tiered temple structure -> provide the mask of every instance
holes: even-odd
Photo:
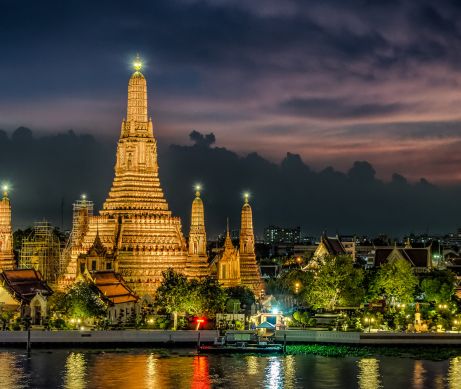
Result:
[[[201,278],[208,276],[210,273],[208,262],[207,247],[207,239],[206,234],[203,202],[200,196],[200,186],[196,185],[196,196],[192,203],[191,216],[191,222],[188,243],[188,262],[186,272],[190,277]]]
[[[187,245],[182,232],[180,218],[172,216],[159,181],[157,157],[157,146],[152,121],[148,116],[147,91],[146,80],[140,70],[142,65],[138,59],[128,85],[127,117],[122,122],[116,157],[114,180],[108,196],[98,217],[93,215],[93,204],[84,198],[74,205],[74,218],[71,236],[62,256],[59,289],[69,287],[82,273],[100,271],[117,271],[138,296],[154,294],[162,279],[162,272],[168,268],[181,272],[191,278],[203,278],[213,273],[224,286],[244,285],[250,287],[259,298],[263,285],[255,256],[252,214],[247,195],[242,211],[240,249],[234,248],[228,231],[222,255],[210,265],[208,261],[204,209],[199,187],[196,188],[196,196],[192,203],[190,232]]]
[[[253,225],[252,210],[248,200],[250,196],[245,192],[244,198],[244,202],[241,213],[241,223],[239,244],[240,268],[240,276],[242,285],[246,286],[253,290],[253,291],[258,298],[264,291],[264,284],[262,280],[259,267],[256,261],[255,247],[255,243]]]
[[[10,201],[8,197],[8,187],[4,185],[3,190],[3,197],[0,201],[0,270],[10,270],[15,267],[15,263],[13,249],[13,239],[11,217],[11,206]]]
[[[115,177],[108,197],[99,216],[89,216],[82,239],[77,239],[75,246],[70,248],[70,255],[61,284],[64,287],[72,283],[78,274],[77,258],[82,254],[87,254],[95,241],[98,233],[100,242],[107,250],[104,256],[112,256],[116,258],[118,270],[128,284],[140,295],[153,294],[162,278],[162,271],[170,267],[180,271],[186,270],[188,254],[186,243],[182,233],[180,218],[172,216],[164,196],[158,176],[157,145],[153,129],[152,119],[148,118],[147,105],[147,89],[146,80],[141,72],[141,64],[139,60],[135,64],[135,71],[129,80],[127,114],[126,120],[122,121],[120,138],[118,142],[115,169]]]

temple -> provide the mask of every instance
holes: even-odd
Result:
[[[232,287],[241,285],[240,266],[240,258],[239,251],[233,244],[230,236],[229,227],[229,223],[227,223],[227,228],[223,251],[214,258],[211,265],[212,267],[212,272],[216,277],[222,286],[227,287]]]
[[[90,272],[112,271],[123,277],[123,282],[139,296],[153,295],[162,280],[162,272],[169,268],[183,273],[190,278],[201,279],[214,273],[224,286],[244,285],[250,287],[259,297],[263,286],[255,255],[252,211],[246,195],[242,211],[240,242],[239,248],[234,248],[228,233],[222,255],[210,264],[208,258],[204,207],[200,192],[201,188],[197,186],[191,209],[191,220],[188,241],[183,236],[180,218],[172,215],[160,184],[156,142],[152,120],[148,115],[147,82],[141,71],[141,63],[139,59],[135,62],[135,70],[128,82],[127,116],[122,122],[120,136],[117,147],[114,179],[106,201],[98,215],[93,215],[93,203],[84,197],[75,203],[72,232],[68,243],[61,257],[59,288],[64,290],[83,274]]]
[[[92,256],[104,256],[105,260],[94,258],[96,267],[100,268],[101,264],[114,262],[111,266],[116,267],[129,286],[139,295],[153,294],[162,278],[162,272],[170,267],[179,270],[186,269],[188,254],[186,242],[181,229],[181,220],[177,217],[172,216],[159,181],[157,157],[157,146],[153,128],[152,119],[148,117],[147,82],[141,71],[141,64],[138,59],[135,64],[135,70],[128,83],[127,117],[122,121],[120,137],[118,142],[115,167],[115,175],[111,189],[99,216],[89,215],[82,209],[84,225],[72,226],[82,232],[67,251],[69,253],[64,274],[61,280],[61,286],[65,288],[74,281],[81,269],[77,264],[80,256],[80,265],[89,261]],[[106,250],[103,254],[102,247]]]
[[[264,282],[262,279],[259,267],[256,260],[255,247],[255,242],[253,226],[252,210],[249,201],[249,196],[246,192],[245,198],[241,213],[241,222],[239,242],[239,247],[235,248],[230,237],[228,225],[223,249],[212,259],[211,266],[211,272],[224,287],[245,286],[252,290],[257,298],[262,297],[265,291]]]
[[[12,270],[15,266],[15,262],[13,250],[13,239],[11,217],[11,206],[10,201],[8,197],[8,187],[4,185],[3,190],[3,197],[0,201],[0,270]]]
[[[246,286],[253,290],[253,291],[258,298],[264,291],[264,284],[262,280],[259,267],[256,261],[255,246],[252,211],[249,201],[249,194],[245,193],[244,198],[244,202],[241,213],[241,221],[239,245],[240,267],[240,276],[242,285]]]
[[[188,258],[186,272],[190,277],[201,278],[208,276],[210,272],[209,270],[207,250],[207,241],[205,225],[204,209],[203,202],[200,196],[200,186],[196,185],[196,196],[192,203],[191,214],[191,220],[188,244]]]

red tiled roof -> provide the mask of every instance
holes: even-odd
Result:
[[[125,283],[122,276],[112,271],[96,271],[91,274],[95,287],[102,298],[114,304],[117,304],[127,302],[137,302],[138,297]]]
[[[22,301],[29,302],[38,292],[45,296],[50,296],[53,292],[41,275],[42,274],[34,269],[18,269],[16,270],[4,270],[0,275],[0,279],[4,286],[9,292],[13,296]]]

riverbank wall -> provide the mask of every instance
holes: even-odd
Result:
[[[68,330],[64,331],[44,331],[34,330],[30,332],[30,342],[33,347],[62,347],[66,346],[85,347],[115,347],[156,346],[166,347],[197,346],[198,342],[203,343],[212,343],[218,335],[218,331],[212,330],[188,331],[146,330],[93,331]],[[19,346],[26,346],[28,338],[28,331],[0,331],[0,347]]]
[[[203,344],[211,344],[219,334],[217,330],[189,331],[147,330],[92,331],[67,330],[63,331],[49,331],[31,330],[30,335],[30,344],[34,347],[86,347],[90,348],[129,347],[196,347],[199,341]],[[422,334],[404,333],[388,333],[382,332],[372,333],[296,330],[281,330],[275,332],[274,338],[277,343],[296,344],[337,344],[386,346],[391,345],[412,345],[416,346],[427,345],[454,346],[461,345],[461,334],[455,333],[426,333]],[[24,347],[27,343],[28,335],[27,331],[0,331],[0,347]]]
[[[338,344],[364,345],[437,345],[461,345],[461,334],[457,333],[412,333],[390,332],[377,332],[373,333],[353,332],[321,331],[297,330],[284,330],[275,332],[275,340],[281,343],[285,341],[288,344]]]

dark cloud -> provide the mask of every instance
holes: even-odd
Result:
[[[202,183],[207,225],[210,237],[223,230],[228,216],[233,227],[238,228],[243,192],[250,190],[257,234],[261,236],[264,226],[275,224],[290,226],[300,225],[305,233],[316,235],[326,229],[331,232],[375,234],[384,232],[394,235],[416,232],[450,232],[456,230],[461,214],[459,203],[461,186],[443,188],[434,185],[423,179],[412,185],[401,174],[394,174],[390,183],[377,179],[374,167],[366,161],[356,161],[346,174],[331,167],[316,171],[308,166],[299,155],[288,152],[280,164],[275,164],[255,153],[242,156],[225,148],[212,146],[216,138],[211,134],[206,135],[196,131],[191,134],[193,144],[188,146],[160,144],[159,164],[161,182],[171,209],[182,218],[184,231],[187,235],[190,219],[190,208],[193,197],[193,185]],[[22,127],[9,136],[0,130],[0,178],[12,185],[11,198],[13,209],[13,219],[16,227],[23,227],[45,218],[60,226],[62,216],[65,228],[70,226],[72,210],[71,203],[84,192],[96,203],[95,209],[99,210],[108,193],[113,177],[113,167],[115,156],[115,144],[103,143],[88,135],[77,135],[72,131],[51,136],[40,136]]]

